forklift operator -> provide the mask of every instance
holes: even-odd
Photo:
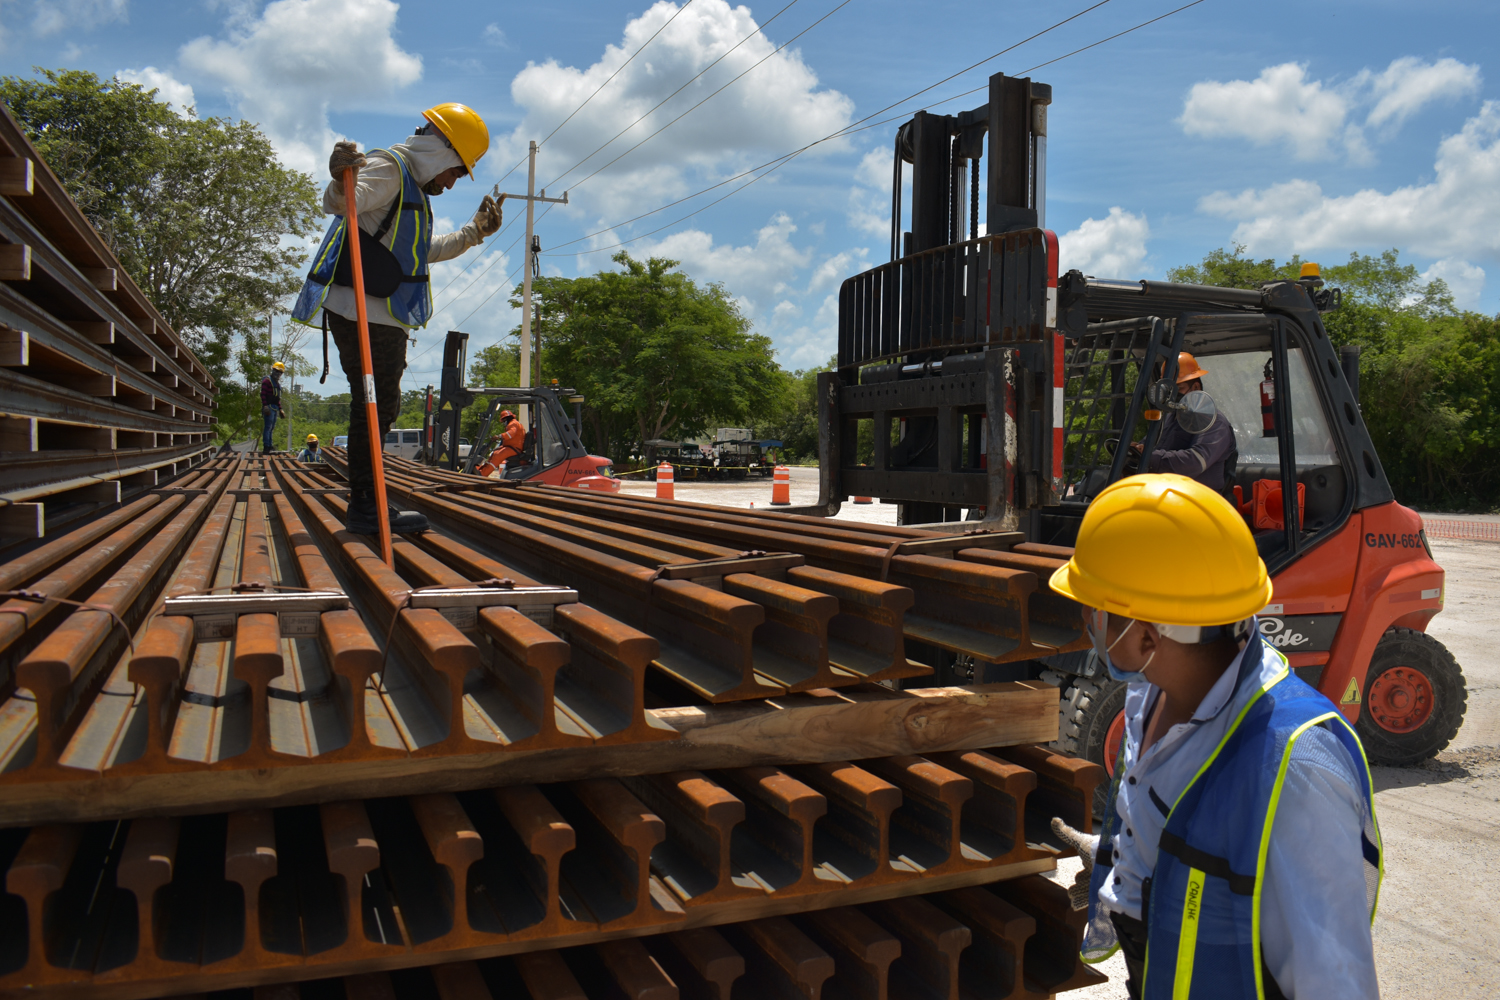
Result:
[[[1369,770],[1357,735],[1332,703],[1290,671],[1286,659],[1262,638],[1256,614],[1271,599],[1273,587],[1246,523],[1219,494],[1181,475],[1143,475],[1123,479],[1102,491],[1085,513],[1073,557],[1050,578],[1052,589],[1081,603],[1098,658],[1113,678],[1126,683],[1125,736],[1097,838],[1054,819],[1053,832],[1080,852],[1088,879],[1088,921],[1082,946],[1083,960],[1095,963],[1123,950],[1131,998],[1378,998],[1371,929],[1382,867]],[[1195,556],[1161,573],[1141,554],[1189,550]]]
[[[500,437],[500,443],[489,456],[489,464],[502,473],[507,461],[511,458],[519,456],[522,452],[526,435],[526,427],[510,410],[503,410],[498,414],[503,427]]]
[[[1164,414],[1159,441],[1146,463],[1146,471],[1153,473],[1172,473],[1187,476],[1221,494],[1225,494],[1235,470],[1231,464],[1233,457],[1237,455],[1237,444],[1232,426],[1224,414],[1218,412],[1207,430],[1197,434],[1189,433],[1180,426],[1172,412]],[[1202,377],[1209,372],[1200,367],[1192,354],[1183,351],[1179,355],[1176,385],[1178,398],[1190,392],[1202,390]],[[1142,449],[1141,443],[1133,443],[1130,448],[1138,455]]]

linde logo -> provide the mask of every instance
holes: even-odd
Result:
[[[1310,637],[1305,636],[1298,632],[1287,629],[1282,619],[1271,617],[1261,617],[1259,621],[1259,630],[1268,643],[1276,647],[1300,646],[1311,642]]]

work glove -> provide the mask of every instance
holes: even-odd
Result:
[[[357,145],[351,141],[342,141],[336,143],[330,157],[329,167],[332,177],[337,180],[342,180],[346,169],[352,166],[358,169],[363,169],[367,163],[365,155],[359,151]]]
[[[1055,836],[1069,847],[1077,851],[1083,865],[1068,890],[1071,904],[1074,910],[1083,910],[1087,908],[1090,883],[1096,854],[1100,838],[1096,835],[1087,834],[1070,826],[1060,817],[1052,817],[1051,828]]]
[[[502,194],[498,203],[491,195],[485,195],[473,219],[473,223],[481,239],[491,236],[501,228],[502,222],[502,207],[504,196]]]

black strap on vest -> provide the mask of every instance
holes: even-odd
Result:
[[[1148,786],[1147,790],[1149,799],[1152,803],[1164,817],[1169,817],[1171,813],[1171,808],[1155,793],[1154,788]]]
[[[329,373],[329,354],[328,349],[329,323],[327,310],[323,308],[322,312],[323,356],[324,364],[322,374],[318,384],[324,384]]]
[[[1227,881],[1232,892],[1242,895],[1253,896],[1255,887],[1255,876],[1235,873],[1227,859],[1211,855],[1190,845],[1176,834],[1163,829],[1159,841],[1159,848],[1174,856],[1191,867]]]

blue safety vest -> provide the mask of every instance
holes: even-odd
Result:
[[[1144,898],[1148,942],[1142,994],[1143,1000],[1181,1000],[1278,997],[1282,994],[1262,962],[1260,912],[1261,892],[1272,825],[1294,743],[1311,727],[1327,723],[1357,764],[1367,809],[1362,845],[1371,921],[1383,872],[1381,841],[1374,817],[1373,788],[1362,747],[1353,730],[1329,700],[1285,668],[1258,690],[1169,812],[1160,840],[1158,859]],[[1097,895],[1110,874],[1111,845],[1121,823],[1112,792],[1090,887],[1089,922],[1098,918]],[[1262,657],[1282,655],[1258,639],[1242,659],[1236,689],[1262,674]],[[1115,774],[1124,771],[1123,752]]]
[[[432,233],[432,214],[428,197],[414,179],[404,156],[391,150],[372,150],[369,155],[384,153],[396,159],[402,173],[402,191],[388,240],[381,240],[391,251],[407,279],[384,301],[389,316],[410,327],[423,327],[433,313],[427,261]],[[329,228],[313,260],[312,266],[292,311],[292,319],[310,325],[321,308],[336,270],[346,236],[347,220],[340,215]],[[369,322],[381,323],[381,317],[372,315]]]

